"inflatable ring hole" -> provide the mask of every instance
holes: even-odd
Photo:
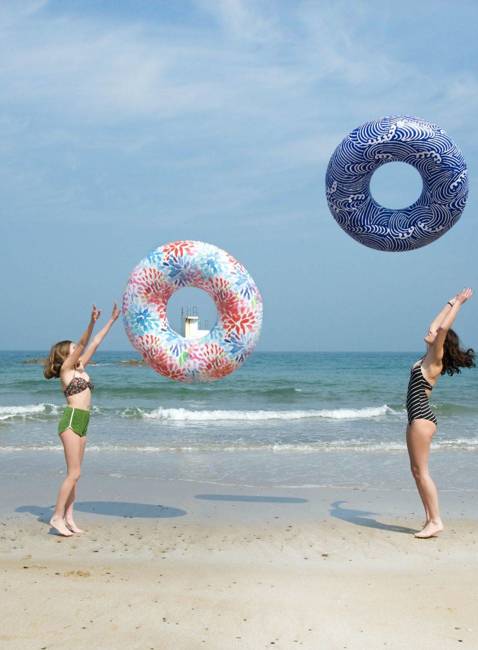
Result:
[[[403,210],[414,204],[420,196],[423,190],[423,183],[422,178],[417,169],[408,163],[395,161],[381,165],[373,174],[370,181],[370,189],[372,196],[376,203],[386,208],[394,210]]]
[[[174,292],[167,304],[167,315],[170,326],[179,336],[184,336],[184,318],[188,316],[188,321],[186,326],[192,335],[191,338],[201,338],[200,331],[204,331],[203,337],[214,327],[218,319],[217,309],[214,301],[205,290],[192,287],[184,287]]]

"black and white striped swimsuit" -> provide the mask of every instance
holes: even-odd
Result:
[[[407,402],[406,402],[409,424],[415,419],[424,419],[429,420],[437,424],[437,419],[430,407],[429,403],[429,399],[424,389],[432,391],[433,387],[425,378],[422,371],[422,361],[417,365],[412,366],[411,371],[407,394]]]

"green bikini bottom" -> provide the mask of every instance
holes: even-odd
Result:
[[[68,406],[65,409],[58,425],[58,433],[60,434],[70,427],[77,435],[81,437],[86,436],[90,416],[90,412],[88,410],[84,410]]]

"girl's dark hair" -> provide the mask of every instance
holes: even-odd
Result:
[[[444,342],[444,352],[442,361],[443,365],[441,373],[442,375],[446,373],[450,375],[461,372],[460,368],[465,367],[475,367],[475,354],[474,350],[470,348],[466,350],[460,348],[460,341],[458,336],[453,329],[449,329]]]
[[[57,343],[52,346],[49,355],[45,362],[43,372],[46,379],[57,378],[59,377],[62,364],[69,355],[70,345],[73,342],[69,340],[65,340]]]

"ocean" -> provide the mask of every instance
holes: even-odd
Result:
[[[407,422],[405,404],[410,365],[422,355],[418,353],[253,353],[241,369],[221,381],[208,384],[185,385],[162,378],[146,366],[130,363],[139,357],[133,352],[99,352],[89,370],[95,385],[92,417],[89,430],[85,471],[120,479],[124,476],[218,483],[223,485],[304,487],[331,486],[408,488],[412,487],[404,436]],[[63,450],[55,428],[65,402],[57,380],[44,380],[41,365],[30,360],[45,356],[45,351],[0,352],[0,467],[2,472],[29,475],[46,472],[56,474],[64,471]],[[432,395],[431,404],[440,424],[432,445],[431,466],[445,489],[478,490],[476,463],[478,459],[478,369],[465,370],[458,376],[441,378]]]

